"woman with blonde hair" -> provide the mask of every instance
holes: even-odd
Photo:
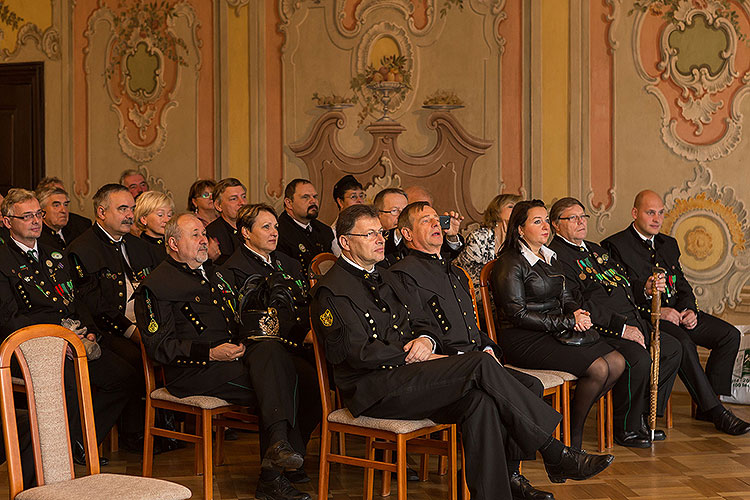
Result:
[[[165,225],[172,217],[174,213],[174,202],[170,197],[163,193],[156,191],[148,191],[141,194],[136,201],[136,207],[134,213],[134,222],[136,226],[141,232],[140,237],[151,244],[154,254],[162,261],[166,256],[166,249],[163,238]]]
[[[466,239],[465,247],[454,262],[466,270],[474,283],[478,301],[480,300],[478,295],[480,274],[484,265],[495,258],[505,237],[508,220],[515,204],[522,200],[521,195],[511,194],[499,194],[491,200],[484,213],[483,223],[477,228],[470,232]]]

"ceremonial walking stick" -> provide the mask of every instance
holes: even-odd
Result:
[[[660,321],[661,299],[661,293],[656,287],[655,283],[659,276],[665,274],[665,270],[655,266],[652,273],[652,286],[651,321],[653,329],[651,337],[650,352],[652,361],[650,379],[650,409],[649,418],[650,436],[653,443],[656,427],[658,394],[659,372],[660,348]]]

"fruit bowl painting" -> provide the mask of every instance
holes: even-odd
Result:
[[[364,71],[354,76],[350,83],[350,87],[353,91],[361,96],[360,102],[362,106],[359,115],[359,125],[369,116],[375,117],[380,111],[382,115],[377,121],[390,121],[388,114],[390,110],[389,103],[394,99],[404,99],[408,91],[412,90],[411,83],[411,72],[407,68],[407,59],[402,55],[395,55],[382,56],[378,68],[372,63],[365,67]]]
[[[340,96],[336,94],[326,95],[321,95],[316,92],[312,95],[312,100],[317,102],[316,107],[322,109],[332,111],[337,110],[341,110],[353,107],[358,100],[356,96],[348,97]]]

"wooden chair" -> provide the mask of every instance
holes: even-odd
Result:
[[[310,263],[309,281],[311,287],[314,286],[318,279],[327,273],[327,271],[336,263],[337,258],[333,253],[325,252],[315,256]]]
[[[613,445],[612,395],[610,390],[606,396],[601,397],[598,403],[597,419],[598,439],[598,448],[600,452]],[[483,310],[487,326],[488,334],[493,340],[497,342],[497,333],[492,306],[493,302],[491,290],[491,276],[496,260],[492,260],[485,265],[480,274],[480,292],[482,299]],[[562,429],[562,440],[565,445],[570,445],[570,392],[577,377],[569,372],[553,370],[543,370],[543,372],[551,373],[560,377],[563,381],[560,392],[561,399]]]
[[[451,477],[450,482],[450,499],[457,499],[457,429],[455,424],[436,424],[430,420],[407,420],[381,419],[362,416],[354,418],[347,408],[335,409],[331,400],[327,365],[321,340],[313,329],[313,344],[323,410],[321,428],[320,473],[318,499],[328,499],[330,463],[339,463],[366,468],[366,476],[364,490],[364,500],[372,500],[373,494],[374,469],[397,474],[397,500],[406,500],[407,484],[406,475],[407,463],[406,459],[407,443],[410,452],[447,455]],[[331,447],[332,436],[334,432],[357,435],[366,438],[366,459],[349,456],[342,452],[338,454],[332,452]],[[375,448],[396,451],[396,463],[375,460]],[[426,439],[433,433],[449,430],[449,441]]]
[[[0,398],[2,402],[3,431],[8,463],[10,498],[27,500],[42,499],[48,500],[65,499],[145,499],[152,498],[180,500],[190,498],[192,492],[184,486],[157,479],[100,473],[86,351],[78,337],[67,329],[58,325],[41,324],[23,328],[10,335],[0,346]],[[10,370],[11,359],[15,354],[22,371],[26,389],[37,486],[24,491],[14,405],[13,386]],[[75,478],[66,410],[66,404],[79,404],[88,472],[88,476]],[[78,392],[78,402],[66,401],[63,373],[68,345],[72,347],[74,369]]]
[[[209,396],[192,396],[180,398],[173,395],[164,387],[157,387],[157,370],[147,354],[144,346],[140,340],[140,332],[136,329],[133,336],[140,346],[146,383],[146,411],[144,435],[143,477],[150,477],[152,473],[154,436],[159,436],[195,443],[195,474],[203,473],[203,499],[213,500],[213,466],[223,464],[223,440],[225,427],[230,427],[258,431],[258,417],[242,411],[242,406],[234,405],[220,398]],[[179,412],[195,416],[195,434],[158,428],[155,424],[155,412],[157,408]],[[212,453],[212,430],[216,425],[216,455]]]

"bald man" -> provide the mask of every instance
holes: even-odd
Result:
[[[738,435],[750,432],[750,424],[738,418],[720,403],[718,395],[731,395],[731,379],[734,362],[739,347],[740,333],[736,328],[722,320],[698,310],[695,295],[681,268],[678,242],[670,236],[660,233],[664,219],[665,208],[661,197],[653,191],[645,190],[636,195],[632,211],[633,223],[626,229],[605,239],[602,243],[612,257],[623,265],[629,277],[642,314],[648,319],[650,312],[653,267],[661,267],[667,274],[653,283],[662,293],[661,320],[660,324],[662,332],[678,339],[684,348],[679,371],[679,375],[698,407],[697,419],[713,422],[717,429],[731,435]],[[697,350],[698,345],[712,350],[704,372],[701,366]]]

